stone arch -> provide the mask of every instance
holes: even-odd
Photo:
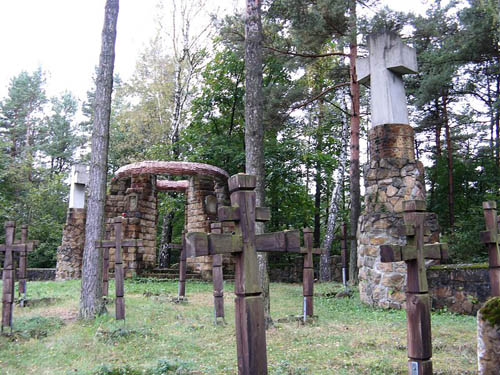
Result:
[[[208,164],[176,161],[144,161],[123,166],[117,170],[111,182],[110,193],[107,197],[106,208],[106,237],[113,237],[113,231],[112,218],[124,214],[127,218],[123,234],[128,238],[142,239],[143,246],[138,248],[135,253],[124,254],[124,266],[127,277],[139,274],[144,270],[153,268],[156,264],[157,193],[163,191],[171,191],[184,192],[186,197],[185,226],[185,231],[210,232],[210,223],[215,221],[217,217],[217,206],[228,204],[229,197],[227,185],[228,173],[220,168]],[[187,261],[191,269],[201,272],[204,279],[210,279],[212,274],[212,257],[201,257]],[[158,179],[159,175],[180,176],[187,176],[188,180],[176,181]]]

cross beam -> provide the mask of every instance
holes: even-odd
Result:
[[[318,248],[313,248],[313,230],[310,228],[304,228],[303,231],[305,248],[300,248],[300,253],[304,254],[303,275],[303,319],[305,323],[308,317],[313,318],[313,307],[314,285],[313,255],[319,255],[322,253],[322,249]]]
[[[109,248],[115,248],[115,260],[114,264],[115,286],[115,308],[116,320],[125,320],[124,288],[124,273],[122,257],[122,246],[129,247],[137,247],[142,246],[142,241],[133,239],[122,239],[122,228],[123,218],[120,216],[114,218],[114,226],[115,240],[110,240],[96,241],[96,248],[104,248],[103,265],[103,290],[107,296],[108,288]]]
[[[0,245],[0,251],[5,252],[3,271],[2,279],[3,283],[2,296],[2,315],[1,332],[3,333],[5,327],[9,327],[12,332],[12,316],[15,291],[14,287],[15,281],[15,271],[13,255],[14,252],[18,252],[21,254],[26,254],[26,252],[33,250],[36,245],[35,242],[14,243],[16,225],[14,221],[7,221],[5,224],[5,244]],[[23,234],[23,239],[27,239],[27,229]]]
[[[256,209],[256,194],[254,190],[256,185],[256,177],[251,175],[239,174],[231,177],[228,181],[231,203],[231,208],[221,206],[218,211],[219,221],[235,221],[235,234],[201,233],[186,233],[186,255],[191,257],[231,253],[235,258],[235,311],[238,369],[238,375],[267,375],[267,358],[263,299],[262,292],[258,278],[257,247],[257,237],[255,233],[255,222],[259,219],[266,219],[265,210]]]
[[[416,50],[403,44],[399,36],[394,33],[376,33],[368,36],[369,57],[358,59],[357,64],[358,79],[360,83],[370,84],[371,90],[371,109],[372,127],[384,124],[409,124],[405,91],[402,76],[404,74],[418,73],[416,54]]]
[[[432,375],[432,349],[430,303],[424,259],[438,259],[442,260],[447,258],[447,245],[439,243],[424,246],[425,201],[403,201],[403,207],[404,229],[407,239],[407,246],[383,245],[380,249],[382,262],[406,261],[407,266],[406,306],[407,324],[408,371],[408,375]]]
[[[19,253],[19,277],[18,292],[20,299],[20,306],[23,307],[25,306],[27,287],[26,289],[27,277],[27,253],[35,250],[35,248],[39,245],[39,241],[28,241],[28,226],[25,224],[21,226],[21,241],[14,241],[14,246],[13,250]],[[4,245],[0,245],[0,252],[5,252],[6,246]]]
[[[483,202],[483,207],[484,215],[487,231],[481,232],[481,241],[488,247],[489,259],[489,274],[491,289],[491,296],[496,297],[500,296],[500,253],[499,244],[500,238],[498,230],[497,205],[495,201],[490,201],[486,202]]]

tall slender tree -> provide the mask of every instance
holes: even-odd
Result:
[[[94,106],[94,118],[92,138],[88,205],[85,232],[85,242],[83,254],[82,277],[79,316],[83,319],[93,319],[105,309],[102,301],[102,273],[101,264],[102,256],[95,246],[95,242],[102,237],[104,218],[104,211],[106,192],[106,186],[110,115],[111,111],[111,100],[113,85],[113,75],[115,55],[115,47],[119,6],[119,0],[107,0],[105,7],[104,24],[102,32],[102,41],[99,67],[96,84],[96,90]]]
[[[265,201],[264,141],[263,111],[262,92],[263,73],[262,62],[262,34],[261,11],[261,0],[246,0],[245,39],[245,134],[245,172],[256,176],[256,206],[263,206]],[[268,263],[267,254],[258,253],[259,278],[263,292],[266,322],[266,326],[272,323],[270,310]],[[264,233],[264,227],[261,222],[256,227],[256,234]]]

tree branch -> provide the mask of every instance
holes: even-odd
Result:
[[[348,55],[342,52],[336,52],[321,54],[308,54],[296,52],[287,51],[281,50],[268,46],[264,46],[263,48],[282,54],[283,54],[300,57],[309,58],[317,58],[333,56],[348,56]]]
[[[310,99],[302,103],[292,107],[290,110],[291,111],[302,108],[317,100],[325,95],[330,92],[338,88],[342,87],[347,86],[351,83],[347,82],[346,82],[331,87],[327,89]]]

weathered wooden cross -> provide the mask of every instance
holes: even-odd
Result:
[[[179,272],[178,295],[178,299],[185,299],[185,285],[187,269],[186,258],[186,248],[185,237],[185,233],[183,230],[182,235],[182,243],[180,255],[179,268]]]
[[[496,297],[500,296],[500,252],[499,245],[500,237],[498,232],[497,205],[495,201],[483,202],[484,216],[487,230],[482,232],[481,233],[481,239],[483,243],[487,245],[489,254],[489,274],[491,289],[491,296]]]
[[[305,248],[301,248],[300,252],[304,254],[303,273],[303,321],[306,322],[308,318],[313,318],[313,306],[314,284],[314,278],[313,255],[320,255],[323,249],[317,248],[313,248],[313,230],[309,228],[304,228],[303,231]]]
[[[381,262],[390,262],[405,261],[407,266],[406,305],[407,329],[408,371],[409,375],[432,375],[432,349],[430,303],[425,264],[425,259],[437,259],[442,260],[447,259],[447,244],[437,243],[424,245],[424,240],[426,208],[425,201],[412,200],[403,202],[404,231],[407,237],[407,245],[403,246],[387,245],[381,245]]]
[[[223,278],[222,259],[222,255],[218,254],[214,254],[212,258],[212,273],[213,285],[214,307],[214,321],[216,325],[220,318],[223,322],[225,317],[224,310],[224,295]],[[211,233],[218,234],[222,234],[222,223],[211,223]]]
[[[122,257],[122,246],[129,247],[137,247],[142,246],[142,241],[134,239],[122,239],[122,228],[123,218],[119,216],[114,218],[114,228],[115,240],[105,240],[96,242],[96,247],[104,249],[104,254],[103,259],[103,267],[105,267],[103,271],[103,289],[107,287],[108,283],[107,276],[107,268],[109,265],[109,248],[115,248],[114,276],[115,278],[115,308],[116,320],[125,320],[124,288],[124,273]],[[104,274],[106,274],[106,280],[104,284]]]
[[[28,245],[24,250],[19,252],[19,277],[18,292],[20,300],[20,306],[24,307],[26,299],[27,285],[27,253],[34,250],[37,245],[38,245],[38,241],[28,241],[28,225],[25,224],[21,226],[21,237],[20,244],[26,244],[31,243],[32,245],[28,247]]]
[[[204,233],[191,232],[186,234],[186,256],[193,257],[221,254],[233,254],[236,260],[235,269],[235,311],[238,371],[239,375],[267,375],[267,358],[264,313],[264,308],[261,289],[258,278],[257,251],[300,251],[300,240],[298,231],[290,231],[255,235],[255,222],[269,220],[270,214],[269,209],[256,207],[256,196],[255,192],[256,180],[255,176],[243,174],[233,175],[228,181],[231,201],[231,207],[220,207],[218,211],[219,221],[232,221],[236,223],[234,234]]]
[[[15,289],[15,272],[13,252],[18,252],[25,258],[27,252],[32,251],[36,245],[35,241],[26,242],[27,236],[27,229],[24,230],[21,243],[14,243],[15,233],[15,222],[11,221],[5,222],[5,244],[0,245],[0,251],[5,252],[2,280],[3,280],[2,301],[2,319],[1,332],[3,333],[5,327],[9,327],[12,331],[12,317]],[[26,281],[26,268],[24,272],[20,272]],[[26,266],[25,261],[23,266]]]

